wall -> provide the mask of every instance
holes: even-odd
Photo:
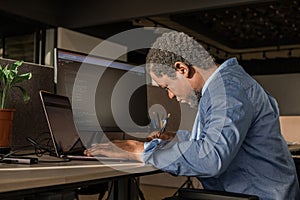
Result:
[[[264,89],[270,93],[277,100],[280,110],[280,114],[285,116],[294,115],[300,115],[300,92],[299,88],[300,84],[300,74],[297,73],[293,74],[287,74],[265,75],[258,75],[253,77],[262,85]]]
[[[300,143],[300,116],[282,116],[280,117],[281,129],[282,133],[285,139],[290,143]]]
[[[59,27],[57,30],[57,47],[60,48],[77,52],[87,53],[88,54],[98,45],[103,41],[102,39],[98,38],[85,34]],[[97,51],[94,55],[100,56],[108,58],[114,58],[121,54],[127,51],[127,47],[112,42],[108,42],[104,44],[108,45],[107,46],[104,51]],[[122,61],[127,61],[127,55],[125,54],[118,58]]]
[[[296,74],[287,74],[269,75],[265,75],[253,76],[264,88],[266,90],[273,96],[274,96],[278,103],[281,117],[280,118],[282,134],[288,142],[300,142],[300,92],[299,88],[300,84],[300,74],[294,73]]]

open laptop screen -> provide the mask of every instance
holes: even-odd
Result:
[[[74,145],[78,142],[79,136],[76,127],[74,123],[72,110],[70,102],[68,98],[69,97],[57,95],[42,91],[40,91],[40,95],[42,102],[43,107],[47,120],[51,136],[54,142],[56,153],[58,156],[65,152],[70,151]]]

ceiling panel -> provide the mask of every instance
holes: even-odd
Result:
[[[63,1],[56,0],[48,1],[44,4],[37,0],[31,0],[31,3],[23,2],[16,8],[16,0],[6,1],[0,0],[1,5],[0,20],[0,36],[4,36],[27,33],[42,28],[60,26],[78,31],[104,39],[113,35],[132,28],[147,26],[160,26],[186,32],[194,37],[198,40],[211,46],[230,52],[237,52],[246,49],[254,49],[264,47],[275,47],[279,49],[283,48],[300,49],[300,11],[299,0],[283,0],[285,1],[273,0],[262,1],[248,0],[244,1],[238,0],[215,0],[195,1],[191,0],[183,1],[174,1],[172,5],[168,3],[158,3],[161,1],[151,1],[151,3],[143,4],[139,1],[135,0],[124,3],[124,1],[100,1],[92,0],[88,3],[80,1],[73,1],[69,0]],[[118,12],[121,8],[125,11]]]
[[[299,1],[293,0],[286,0],[259,4],[255,4],[215,9],[204,10],[180,14],[171,15],[170,19],[178,23],[183,26],[193,30],[199,33],[207,36],[214,40],[231,48],[239,49],[246,48],[253,48],[267,46],[278,46],[300,44],[300,12]]]

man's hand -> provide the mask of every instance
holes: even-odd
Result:
[[[144,150],[144,143],[142,142],[137,141],[133,140],[114,140],[114,141],[106,143],[102,143],[94,145],[90,148],[84,151],[84,154],[88,156],[92,156],[103,155],[109,157],[119,158],[123,158],[131,160],[136,160],[142,162],[142,153]]]
[[[176,132],[172,132],[166,131],[161,134],[157,131],[153,131],[155,132],[150,133],[148,137],[147,136],[147,141],[150,141],[156,138],[163,139],[161,140],[166,140],[170,141],[173,140],[176,135]]]

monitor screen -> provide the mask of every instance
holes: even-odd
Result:
[[[146,131],[149,121],[147,105],[146,72],[143,66],[139,66],[124,62],[112,60],[97,56],[60,49],[56,49],[55,56],[55,73],[56,93],[60,95],[68,96],[71,101],[76,125],[79,131],[104,131],[109,132],[120,131],[127,132]]]

